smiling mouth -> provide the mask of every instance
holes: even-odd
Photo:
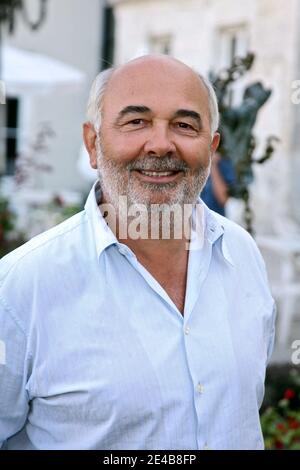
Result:
[[[138,170],[141,174],[152,177],[159,177],[170,176],[175,174],[179,172],[177,171],[154,171],[142,170]]]
[[[154,170],[156,171],[146,170],[134,170],[134,172],[138,174],[140,179],[146,182],[161,183],[167,183],[172,182],[178,178],[178,175],[182,173],[182,171],[180,170],[160,171]]]

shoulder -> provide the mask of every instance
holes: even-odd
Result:
[[[246,230],[241,226],[235,222],[220,214],[208,208],[209,215],[222,227],[224,228],[224,233],[225,233],[242,238],[246,238],[246,240],[249,236],[252,240],[252,238]]]
[[[84,246],[90,246],[87,219],[83,211],[51,229],[35,237],[0,260],[0,321],[1,315],[9,314],[21,324],[23,323],[22,330],[26,329],[25,324],[30,320],[30,316],[37,306],[41,314],[45,307],[38,299],[47,299],[48,306],[58,294],[59,290],[65,289],[71,274],[76,271],[85,255]]]
[[[274,339],[274,329],[276,314],[276,305],[270,289],[266,266],[264,260],[256,243],[254,238],[242,227],[219,214],[213,213],[214,216],[224,228],[223,239],[233,261],[236,293],[245,292],[246,305],[249,312],[249,318],[257,311],[257,327],[261,318],[263,322],[263,331],[268,347],[267,355],[269,360],[272,351]],[[230,276],[227,281],[230,283]]]
[[[54,250],[61,249],[61,247],[67,248],[68,244],[72,242],[76,236],[80,235],[80,232],[85,224],[86,220],[84,211],[83,211],[52,228],[36,236],[4,257],[0,261],[0,286],[11,271],[20,266],[24,267],[29,265],[34,266],[34,264],[46,259],[48,260]]]
[[[256,246],[254,239],[244,228],[235,222],[209,209],[209,210],[212,215],[217,221],[224,229],[224,235],[227,241],[231,239],[235,241],[241,241],[241,242],[251,246]]]
[[[262,256],[254,238],[241,226],[225,217],[212,211],[210,211],[213,216],[224,229],[223,239],[227,246],[234,261],[246,268],[248,263],[251,267],[254,264],[265,273],[265,264]]]

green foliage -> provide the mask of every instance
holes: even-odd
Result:
[[[66,203],[63,198],[59,196],[55,196],[50,203],[46,205],[44,209],[46,213],[52,214],[54,217],[54,223],[56,224],[61,222],[66,219],[71,217],[82,210],[83,210],[83,204],[75,204],[71,205]]]
[[[279,449],[300,450],[300,371],[294,368],[288,371],[284,368],[278,368],[274,375],[270,374],[266,382],[266,397],[261,417],[261,421],[262,429],[265,441],[265,445],[266,449]]]
[[[14,228],[14,214],[10,211],[8,202],[5,198],[1,197],[0,198],[0,240],[6,238],[8,233],[12,231]]]
[[[9,207],[9,203],[7,199],[0,197],[0,258],[19,246],[24,242],[23,238],[19,235],[15,235],[15,215]]]

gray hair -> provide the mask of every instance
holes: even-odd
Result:
[[[210,121],[211,131],[211,135],[213,138],[214,133],[218,130],[219,126],[220,117],[219,112],[217,96],[212,84],[209,80],[200,74],[196,72],[200,79],[204,85],[208,93],[209,103]]]
[[[99,132],[101,126],[101,122],[103,105],[103,99],[106,88],[111,77],[115,69],[112,67],[100,72],[96,77],[91,87],[88,100],[86,116],[88,121],[93,125],[97,133]]]
[[[100,131],[102,114],[103,104],[103,98],[109,81],[115,69],[111,67],[99,73],[96,77],[92,85],[89,96],[87,107],[87,119],[94,127],[97,133]],[[212,138],[219,126],[219,114],[217,97],[214,89],[210,81],[196,72],[198,76],[204,85],[208,93],[211,131]]]

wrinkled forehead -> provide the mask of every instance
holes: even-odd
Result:
[[[181,63],[174,61],[147,60],[139,62],[127,64],[117,69],[112,75],[107,86],[104,96],[103,105],[103,113],[117,111],[118,109],[128,105],[146,105],[151,108],[153,106],[182,108],[188,106],[195,108],[205,114],[209,114],[208,92],[200,77],[189,67]]]

